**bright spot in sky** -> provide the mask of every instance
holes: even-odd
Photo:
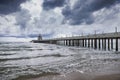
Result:
[[[0,42],[29,42],[34,39],[35,40],[37,39],[35,38],[21,38],[9,37],[0,37]]]

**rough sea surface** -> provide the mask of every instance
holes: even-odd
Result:
[[[11,42],[7,43],[3,42],[5,43],[0,43],[0,80],[20,80],[18,79],[24,80],[22,79],[28,78],[40,76],[50,74],[62,74],[69,73],[75,71],[80,71],[81,73],[90,72],[101,72],[102,74],[103,70],[105,72],[116,72],[120,73],[120,52],[110,51],[106,51],[96,50],[85,48],[75,47],[71,47],[56,45],[49,44],[33,43],[13,43]]]

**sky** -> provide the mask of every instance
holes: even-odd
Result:
[[[120,0],[0,0],[0,41],[29,41],[33,39],[37,39],[38,34],[42,34],[43,38],[45,39],[50,38],[54,38],[70,36],[74,36],[83,34],[84,35],[90,34],[94,34],[96,30],[97,33],[115,32],[115,27],[117,27],[119,32],[120,30]]]

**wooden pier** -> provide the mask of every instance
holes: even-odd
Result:
[[[67,46],[73,46],[84,47],[97,49],[102,50],[111,50],[115,49],[115,51],[119,51],[119,46],[120,32],[115,32],[113,33],[108,33],[96,34],[81,36],[64,37],[60,38],[49,39],[41,40],[32,40],[32,42],[37,43],[44,43],[55,44],[59,44]]]

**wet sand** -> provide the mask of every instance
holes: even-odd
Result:
[[[72,72],[74,73],[70,73],[63,75],[50,75],[42,77],[36,78],[32,78],[27,80],[120,80],[120,73],[118,74],[119,73],[115,74],[107,74],[101,75],[103,74],[97,75],[99,74],[95,75],[97,74],[88,74],[77,72]]]
[[[108,75],[104,75],[95,77],[93,80],[120,80],[120,74],[112,74]]]

